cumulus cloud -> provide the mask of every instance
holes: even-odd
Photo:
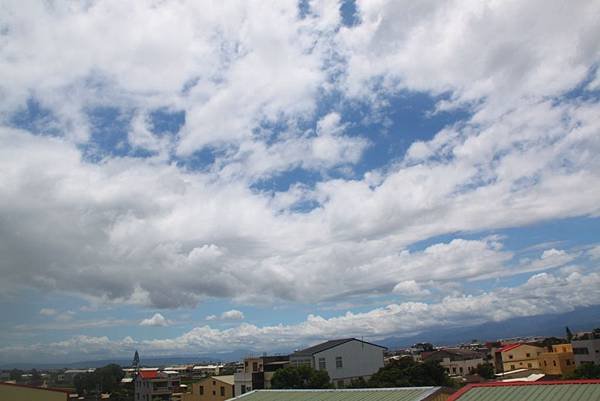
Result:
[[[99,355],[104,352],[110,355],[120,355],[138,349],[150,355],[170,355],[191,352],[215,352],[243,348],[255,351],[272,350],[291,350],[301,345],[312,344],[323,339],[344,336],[363,336],[374,341],[387,337],[414,334],[441,324],[451,327],[462,327],[492,320],[499,321],[509,318],[570,311],[577,307],[600,303],[600,277],[598,273],[559,272],[555,274],[540,273],[533,276],[521,285],[513,288],[501,288],[475,295],[464,294],[448,296],[436,303],[410,302],[392,304],[361,313],[348,313],[327,319],[317,315],[309,315],[304,322],[288,325],[258,326],[247,323],[221,330],[205,326],[199,326],[179,336],[165,339],[138,340],[128,337],[122,340],[111,340],[106,337],[76,336],[70,339],[49,344],[26,346],[5,346],[0,348],[0,355],[5,358],[14,358],[15,353],[27,353],[38,352],[43,356],[85,352],[92,355]]]
[[[277,337],[285,346],[337,334],[382,336],[402,329],[396,316],[407,315],[410,331],[425,328],[430,320],[414,318],[426,315],[437,322],[458,322],[471,311],[481,320],[567,309],[586,304],[578,295],[571,304],[559,290],[581,280],[579,275],[555,276],[555,271],[580,262],[596,270],[597,248],[582,252],[553,244],[523,256],[505,246],[503,238],[486,236],[490,231],[579,216],[600,217],[600,106],[593,93],[598,87],[599,40],[598,2],[529,1],[525,2],[441,1],[357,1],[357,24],[344,26],[336,2],[314,1],[301,13],[296,0],[199,4],[193,1],[130,2],[109,1],[75,4],[32,2],[8,1],[0,18],[3,45],[0,49],[0,72],[11,79],[0,82],[0,254],[1,293],[18,297],[23,288],[80,295],[95,305],[115,303],[160,308],[194,307],[207,298],[228,298],[240,303],[303,302],[347,302],[365,295],[398,296],[403,302],[369,312],[326,319],[313,315],[299,325],[258,327],[245,323],[229,332],[201,326],[180,337],[148,343],[83,336],[55,344],[58,353],[70,346],[102,351],[137,346],[168,350],[215,346],[209,339],[224,337],[223,348],[247,343],[257,348]],[[392,154],[381,168],[371,169],[372,150],[384,134],[402,138],[403,132],[374,132],[366,121],[384,120],[392,112],[390,98],[408,91],[433,97],[436,109],[421,111],[429,116],[461,108],[467,117],[407,146],[406,154]],[[536,273],[526,285],[463,297],[444,291],[458,281],[473,281]],[[160,131],[153,120],[157,111],[181,114],[181,126]],[[543,292],[538,283],[557,290],[560,303],[553,307],[544,291],[536,301],[529,294]],[[70,315],[44,308],[39,313],[74,323]],[[141,323],[169,324],[159,312]],[[365,118],[342,110],[363,105]],[[103,112],[115,125],[100,131]],[[493,311],[496,302],[509,302],[509,308]],[[226,320],[225,314],[208,316],[207,320]],[[594,272],[584,276],[595,283]]]
[[[140,322],[140,326],[156,326],[165,327],[169,325],[170,323],[163,315],[159,313],[155,313],[152,317],[144,319]]]
[[[206,316],[206,320],[210,321],[219,320],[242,320],[245,318],[244,313],[238,310],[232,309],[233,310],[226,311],[222,313],[218,316],[213,314]]]

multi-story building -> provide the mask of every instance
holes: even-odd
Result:
[[[539,357],[545,350],[544,348],[528,344],[520,344],[512,344],[504,346],[496,351],[497,358],[499,357],[501,361],[501,368],[503,372],[519,369],[540,369],[540,364]]]
[[[462,376],[475,373],[478,366],[485,363],[484,359],[484,355],[478,352],[462,349],[444,349],[432,352],[426,352],[422,353],[423,361],[433,360],[439,362],[449,375],[454,376]]]
[[[240,395],[252,390],[267,389],[271,389],[271,380],[276,370],[286,366],[289,362],[289,356],[272,356],[250,357],[244,359],[243,367],[234,374],[235,390],[235,394]]]
[[[594,332],[578,334],[571,342],[576,366],[586,363],[593,363],[600,366],[600,333],[596,329]]]
[[[384,366],[384,355],[385,347],[374,344],[353,338],[348,338],[328,341],[293,353],[290,357],[290,364],[295,366],[304,365],[308,365],[318,370],[325,370],[336,387],[342,387],[350,383],[352,380],[362,378],[366,380]]]
[[[142,369],[137,374],[134,381],[134,401],[153,401],[157,400],[166,401],[171,401],[174,392],[179,392],[180,386],[180,377],[177,372],[171,371],[146,370]]]
[[[540,367],[543,373],[547,375],[558,376],[573,372],[575,369],[575,362],[571,344],[558,344],[556,345],[552,345],[552,351],[542,353],[539,358],[540,363]]]
[[[182,401],[223,401],[235,397],[234,375],[228,375],[226,376],[213,376],[205,378],[196,383],[192,383],[192,392],[183,394]]]

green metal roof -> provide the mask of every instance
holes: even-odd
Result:
[[[367,389],[320,390],[256,390],[245,394],[235,398],[235,400],[244,401],[421,401],[440,390],[440,387],[414,387],[412,388]]]
[[[556,384],[536,385],[492,386],[473,387],[457,398],[457,401],[600,401],[600,383],[587,383],[583,384]]]

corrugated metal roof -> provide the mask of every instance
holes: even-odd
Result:
[[[449,401],[558,401],[600,401],[600,380],[583,380],[579,381],[565,381],[530,383],[494,383],[469,386],[450,397]]]
[[[241,401],[420,401],[441,390],[441,387],[415,387],[411,388],[368,389],[321,390],[258,390],[250,392],[235,398]]]

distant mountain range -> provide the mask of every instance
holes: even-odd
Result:
[[[452,345],[470,341],[474,339],[481,341],[494,340],[504,338],[531,336],[548,336],[565,337],[565,326],[569,326],[573,332],[582,331],[587,331],[600,326],[600,305],[576,309],[571,312],[559,314],[550,314],[527,317],[514,318],[498,322],[490,322],[479,325],[455,328],[440,327],[430,329],[418,335],[407,337],[392,337],[376,342],[391,349],[407,347],[419,342],[429,342],[436,345]],[[237,361],[256,352],[245,350],[236,350],[228,353],[207,353],[186,357],[179,356],[165,357],[145,357],[141,359],[141,364],[145,366],[163,366],[198,363],[204,362]],[[101,367],[111,363],[115,363],[124,366],[130,366],[131,358],[126,358],[65,363],[48,363],[44,364],[26,363],[9,363],[0,365],[0,369],[9,369],[13,368],[26,369],[36,368],[41,369]],[[284,354],[293,350],[271,350],[270,354]]]
[[[514,318],[498,322],[488,322],[480,325],[454,328],[441,327],[429,329],[421,334],[409,337],[392,337],[377,342],[391,349],[407,347],[419,342],[427,342],[437,345],[453,345],[474,340],[485,341],[506,338],[533,336],[548,336],[565,337],[565,327],[569,326],[572,332],[583,331],[589,331],[595,327],[600,327],[600,305],[576,309],[571,312],[556,314],[548,314],[535,316]]]

